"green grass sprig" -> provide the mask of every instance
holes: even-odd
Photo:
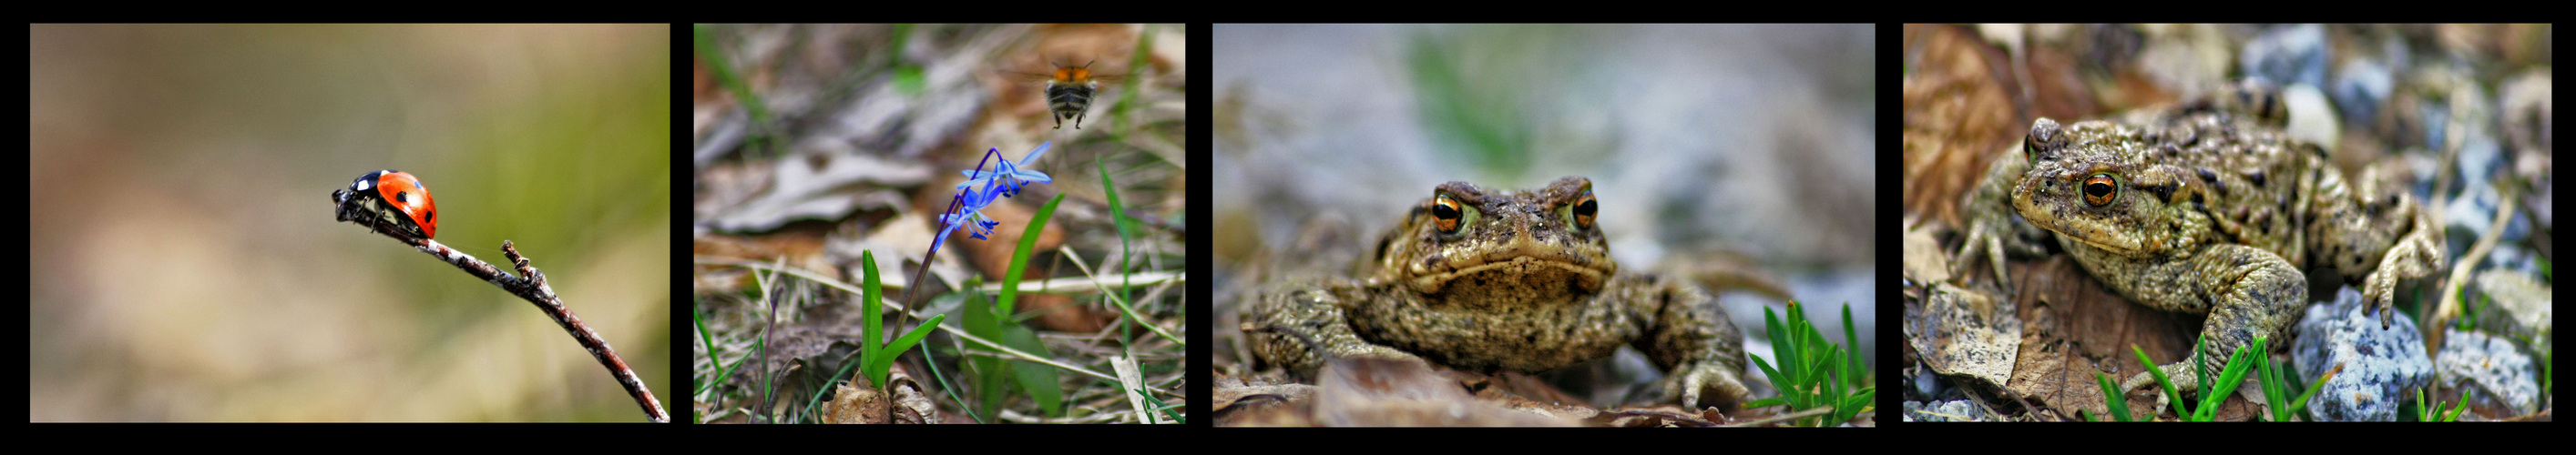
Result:
[[[879,344],[883,331],[881,320],[882,296],[878,270],[871,252],[864,251],[861,261],[863,274],[863,330],[864,336],[861,361],[865,366],[864,370],[873,387],[882,390],[887,388],[891,365],[895,358],[927,336],[947,315],[935,315],[890,343]]]
[[[1829,407],[1833,409],[1831,413],[1797,420],[1798,425],[1819,426],[1838,425],[1874,408],[1874,389],[1870,372],[1863,368],[1857,356],[1830,342],[1807,320],[1800,305],[1793,301],[1789,303],[1787,322],[1765,307],[1765,324],[1779,361],[1777,365],[1758,356],[1751,357],[1757,366],[1780,388],[1781,396],[1746,403],[1747,408],[1784,405],[1799,411]],[[1849,328],[1853,326],[1850,306],[1846,303],[1842,313],[1847,345],[1857,346],[1856,336]]]
[[[2208,376],[2207,355],[2189,355],[2194,363],[2190,368],[2199,380],[2196,392],[2201,399],[2197,402],[2184,400],[2182,392],[2143,349],[2132,344],[2133,354],[2156,381],[2160,389],[2177,408],[2175,413],[2184,421],[2206,422],[2214,420],[2217,408],[2244,383],[2247,375],[2255,375],[2274,411],[2273,420],[2285,421],[2299,415],[2307,401],[2333,373],[2323,376],[2294,402],[2283,402],[2282,397],[2288,394],[2286,374],[2263,355],[2267,350],[2268,338],[2257,337],[2251,344],[2236,351],[2225,363],[2219,377],[2214,380]],[[2095,373],[2115,419],[2122,421],[2132,421],[2126,406],[2124,395],[2105,375]],[[2197,338],[2191,352],[2200,354],[2206,347],[2206,332]]]

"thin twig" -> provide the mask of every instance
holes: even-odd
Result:
[[[1124,298],[1123,293],[1110,293],[1105,287],[1103,280],[1091,280],[1092,284],[1100,291],[1105,299],[1120,309],[1127,318],[1175,343],[1186,346],[1186,341],[1181,337],[1172,333],[1158,324],[1144,320]],[[1065,246],[1059,246],[1060,253],[1071,260],[1079,271],[1087,275],[1092,275],[1090,268],[1081,260],[1080,256]]]
[[[457,267],[465,272],[530,302],[554,319],[603,365],[637,401],[653,423],[668,423],[669,417],[661,403],[604,339],[582,322],[562,301],[546,282],[543,274],[518,252],[510,241],[503,241],[502,248],[521,275],[514,277],[490,264],[431,240],[405,236],[392,226],[368,222],[372,217],[350,219],[354,223],[368,226],[377,233],[385,235]]]
[[[1140,288],[1182,281],[1186,278],[1185,273],[1169,271],[1141,271],[1122,275],[1073,276],[1034,280],[1025,279],[1019,283],[1018,292],[1027,293],[1049,293],[1063,295],[1080,295],[1086,292],[1105,292],[1109,289],[1126,288]],[[981,292],[997,292],[1003,287],[997,282],[989,282],[975,288]],[[1128,279],[1133,281],[1122,284],[1119,279]]]
[[[2516,208],[2516,197],[2504,196],[2504,191],[2498,191],[2500,203],[2486,233],[2479,238],[2466,253],[2454,262],[2437,300],[2423,311],[2422,324],[2418,327],[2428,342],[2427,346],[2440,346],[2446,332],[2442,329],[2453,319],[2458,317],[2462,310],[2461,296],[2464,283],[2468,281],[2471,274],[2498,243]]]
[[[1725,427],[1755,427],[1810,417],[1822,416],[1835,412],[1835,407],[1831,405],[1808,409],[1750,421],[1721,425]]]

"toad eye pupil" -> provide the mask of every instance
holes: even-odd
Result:
[[[2096,206],[2103,206],[2112,202],[2116,194],[2116,180],[2106,174],[2096,174],[2084,181],[2083,190],[2087,203]]]
[[[1594,225],[1596,212],[1598,208],[1596,200],[1591,194],[1587,193],[1573,206],[1572,212],[1574,216],[1574,220],[1578,228],[1589,228]]]

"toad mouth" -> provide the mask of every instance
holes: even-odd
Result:
[[[1436,293],[1454,280],[1486,273],[1513,273],[1526,276],[1553,273],[1566,273],[1584,289],[1597,289],[1615,270],[1615,266],[1603,262],[1570,261],[1559,258],[1574,256],[1571,248],[1541,244],[1522,237],[1496,251],[1479,255],[1456,255],[1460,260],[1437,266],[1414,265],[1416,274],[1411,283],[1417,289],[1427,293]]]
[[[1493,271],[1517,268],[1551,267],[1579,275],[1584,282],[1592,285],[1586,287],[1596,287],[1607,275],[1601,270],[1562,261],[1543,260],[1535,257],[1519,256],[1506,260],[1492,261],[1447,272],[1422,276],[1415,279],[1416,287],[1428,291],[1435,292],[1445,284],[1458,278]]]
[[[2139,250],[2135,242],[2110,243],[2097,240],[2092,236],[2078,235],[2066,235],[2061,232],[2061,238],[2068,238],[2091,247],[2122,255],[2129,255]]]

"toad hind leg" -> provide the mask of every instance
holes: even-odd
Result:
[[[2402,186],[2388,185],[2375,167],[2365,170],[2348,185],[2342,184],[2330,173],[2321,182],[2324,194],[2318,198],[2321,213],[2332,214],[2311,224],[2309,236],[2315,243],[2310,248],[2324,264],[2336,267],[2346,281],[2361,283],[2367,307],[2378,314],[2384,330],[2392,325],[2395,288],[2399,279],[2427,276],[2440,271],[2446,254],[2442,232],[2429,210],[2405,192]]]
[[[2439,236],[2430,234],[2419,234],[2406,237],[2382,257],[2381,262],[2366,279],[2365,292],[2370,299],[2371,308],[2378,313],[2384,329],[2391,327],[2396,282],[2400,278],[2422,277],[2437,272],[2446,253]],[[2419,225],[2430,225],[2430,221],[2422,221]],[[2428,214],[2417,218],[2429,218]]]

